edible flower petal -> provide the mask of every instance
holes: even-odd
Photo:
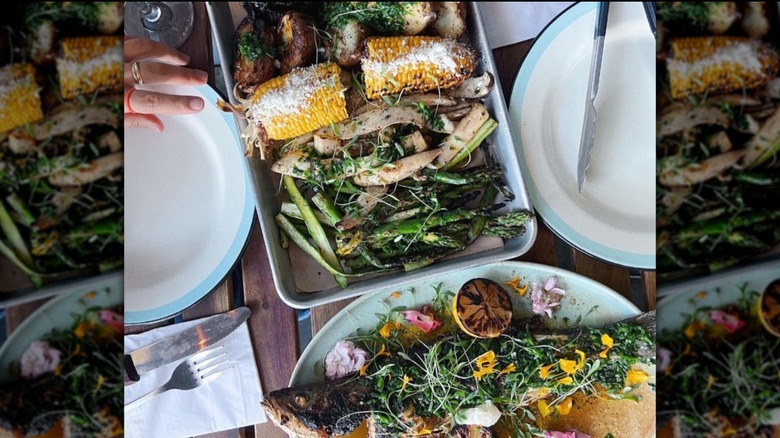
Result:
[[[556,406],[556,411],[561,415],[568,415],[570,412],[573,405],[573,401],[572,401],[571,397],[567,397],[557,405]]]
[[[558,280],[554,277],[549,277],[543,287],[536,283],[532,283],[532,292],[531,296],[532,300],[532,309],[535,314],[546,315],[551,318],[552,316],[552,310],[560,306],[561,297],[565,295],[565,291],[555,286]]]
[[[554,431],[546,431],[543,438],[591,438],[591,436],[583,433],[576,430],[566,432]]]
[[[630,369],[627,373],[626,378],[626,384],[629,386],[633,386],[644,382],[648,380],[650,376],[643,371],[634,369]]]
[[[425,314],[415,310],[409,310],[401,312],[401,313],[405,320],[411,324],[419,328],[425,333],[429,333],[435,330],[441,326],[442,322],[435,320],[431,314]]]
[[[385,356],[390,357],[391,355],[389,351],[387,351],[386,346],[385,344],[382,344],[379,352],[375,355],[374,359],[379,358],[377,357]]]
[[[575,360],[560,359],[559,361],[559,365],[562,371],[563,371],[570,375],[575,373],[577,370],[577,364]]]
[[[606,333],[601,336],[601,341],[602,343],[606,348],[600,352],[599,357],[602,358],[607,358],[608,353],[610,349],[614,347],[614,342],[612,338],[607,334]]]
[[[540,378],[545,380],[549,377],[550,371],[550,369],[555,365],[554,363],[549,365],[540,367],[539,370],[539,374]]]
[[[712,374],[709,374],[707,380],[707,384],[706,389],[709,390],[710,390],[714,383],[715,383],[716,379]]]
[[[386,339],[390,337],[392,333],[392,331],[396,330],[400,328],[400,324],[397,322],[389,322],[385,324],[384,324],[382,328],[378,332],[382,337]]]
[[[500,371],[499,375],[508,374],[512,372],[516,371],[516,367],[514,363],[510,363],[510,364]]]
[[[105,324],[121,332],[124,330],[123,315],[117,313],[111,310],[104,309],[97,312],[98,318]]]
[[[657,349],[657,353],[656,372],[662,372],[666,371],[671,364],[672,358],[672,351],[665,348],[661,347]]]
[[[567,385],[571,385],[573,384],[573,380],[571,376],[568,376],[561,379],[559,379],[557,383],[560,385],[563,384]]]
[[[525,296],[525,293],[526,295],[528,289],[528,285],[520,285],[518,277],[513,277],[510,281],[504,282],[504,284],[511,287],[521,296]]]
[[[746,325],[747,324],[736,316],[721,310],[711,310],[707,312],[707,313],[711,320],[716,324],[724,328],[729,333],[733,333]]]
[[[403,377],[403,383],[401,389],[401,391],[403,391],[411,380],[413,379],[409,377],[409,376],[405,374]]]
[[[694,337],[698,331],[705,327],[702,323],[698,321],[694,321],[687,326],[684,331],[685,336],[689,338],[690,339]]]
[[[537,407],[539,411],[540,414],[545,417],[550,415],[552,411],[548,404],[545,400],[539,400],[537,403]]]
[[[489,399],[483,403],[475,407],[466,409],[462,411],[459,420],[459,424],[470,425],[476,425],[484,427],[490,427],[497,423],[502,413]]]
[[[495,353],[491,350],[476,358],[476,365],[478,370],[473,372],[473,376],[478,380],[479,380],[486,375],[488,375],[494,372],[494,368],[496,364]]]
[[[585,363],[586,359],[585,353],[582,351],[578,349],[574,352],[580,356],[580,359],[577,364],[577,369],[579,370],[583,368],[584,368]]]
[[[62,352],[54,348],[50,347],[48,342],[38,340],[33,342],[23,354],[20,360],[21,377],[25,379],[34,379],[44,374],[54,371],[61,362]]]
[[[366,362],[367,353],[363,350],[354,346],[351,341],[339,341],[325,357],[326,375],[327,379],[335,379],[344,377],[360,370]]]

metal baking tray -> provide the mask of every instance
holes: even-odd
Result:
[[[335,286],[312,292],[300,289],[298,280],[304,276],[324,284],[331,281],[329,273],[320,267],[316,272],[308,272],[290,259],[299,260],[294,253],[280,246],[280,234],[274,219],[280,208],[279,189],[279,178],[270,169],[270,163],[262,161],[258,158],[248,158],[246,162],[251,179],[251,185],[255,195],[258,217],[262,230],[275,286],[281,299],[291,307],[303,309],[353,297],[389,287],[402,288],[413,283],[470,267],[516,258],[530,250],[537,236],[537,223],[535,217],[528,223],[525,235],[505,241],[503,245],[482,251],[457,255],[416,271],[408,272],[397,272],[352,282],[344,289]],[[506,181],[516,198],[506,204],[505,211],[514,211],[524,209],[533,211],[518,161],[516,146],[492,53],[488,43],[479,7],[476,2],[469,2],[466,42],[480,54],[481,66],[474,75],[488,71],[496,77],[495,87],[484,100],[486,107],[500,125],[487,140],[492,156],[503,166]],[[232,90],[234,85],[231,72],[233,57],[233,41],[236,25],[245,15],[245,11],[234,2],[232,6],[226,3],[208,2],[207,6],[217,51],[219,56],[227,90]],[[246,122],[237,118],[236,123],[241,131]],[[230,96],[231,103],[235,103],[234,98]]]

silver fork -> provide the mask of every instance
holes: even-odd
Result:
[[[175,368],[169,381],[162,386],[124,406],[126,411],[134,408],[169,390],[190,390],[198,387],[217,378],[221,373],[235,366],[224,351],[220,352],[223,347],[222,344],[195,354],[184,361]]]

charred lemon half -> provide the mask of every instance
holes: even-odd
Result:
[[[466,333],[476,338],[492,338],[500,336],[509,327],[512,317],[512,307],[511,300],[507,291],[497,283],[491,280],[482,278],[477,278],[468,281],[460,289],[453,300],[453,318],[461,329]]]

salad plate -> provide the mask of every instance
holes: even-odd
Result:
[[[165,125],[164,133],[137,129],[127,132],[126,139],[125,297],[125,324],[149,323],[172,317],[198,302],[223,281],[241,255],[251,229],[255,206],[248,180],[243,151],[232,116],[217,109],[218,93],[208,85],[196,88],[165,87],[165,92],[201,96],[206,102],[205,110],[196,114],[172,117],[160,116]]]
[[[617,3],[611,8],[605,42],[599,92],[595,102],[598,113],[591,163],[582,192],[577,189],[577,163],[592,49],[597,3],[579,2],[568,8],[547,26],[534,41],[516,76],[509,106],[509,114],[513,124],[520,162],[534,207],[552,231],[580,250],[602,260],[622,266],[643,269],[655,269],[655,43],[640,3]]]
[[[627,299],[615,291],[584,276],[554,267],[524,262],[504,261],[463,270],[444,276],[421,280],[402,287],[387,287],[360,298],[343,309],[326,324],[312,340],[301,356],[293,372],[290,382],[291,387],[325,380],[324,358],[337,342],[353,335],[359,330],[375,329],[381,315],[386,315],[391,308],[403,306],[409,309],[416,309],[433,302],[438,290],[456,292],[466,282],[474,278],[487,278],[502,284],[517,278],[520,284],[529,285],[534,282],[543,284],[549,277],[557,277],[557,286],[567,291],[559,309],[554,312],[550,325],[561,327],[573,325],[579,320],[583,325],[602,326],[625,319],[640,313],[639,309]],[[506,285],[513,303],[513,319],[528,318],[532,316],[530,292],[522,297]]]
[[[91,307],[102,308],[115,308],[123,304],[123,277],[121,271],[101,277],[101,281],[75,288],[48,301],[28,316],[8,337],[6,341],[0,348],[0,383],[11,381],[14,377],[10,371],[13,363],[17,363],[23,354],[34,341],[44,338],[54,329],[61,330],[66,330],[71,328],[76,317],[82,315],[86,309]]]

